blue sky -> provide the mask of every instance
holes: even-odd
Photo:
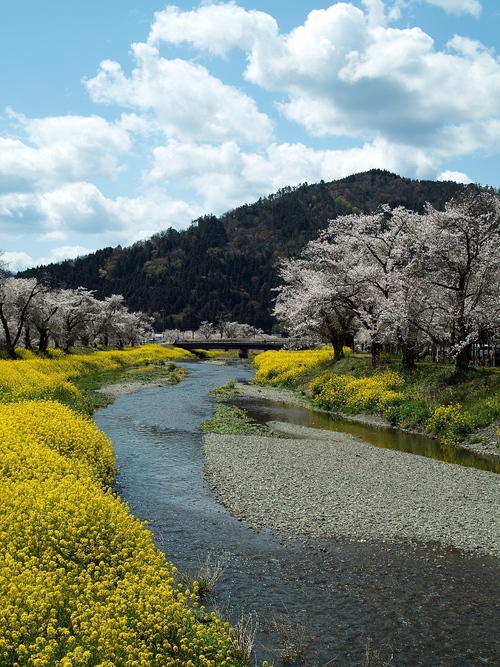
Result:
[[[500,188],[500,3],[496,0],[354,0],[338,2],[276,0],[163,4],[152,0],[111,0],[80,3],[57,0],[0,0],[0,248],[12,271],[83,255],[108,246],[129,245],[168,227],[183,229],[205,212],[218,214],[289,185],[328,181],[377,167],[411,178],[473,182]]]

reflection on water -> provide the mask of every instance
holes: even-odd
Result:
[[[215,405],[207,392],[231,379],[246,381],[253,375],[245,365],[225,366],[191,363],[191,375],[176,387],[151,387],[137,394],[118,397],[115,403],[95,414],[96,423],[113,441],[120,469],[116,488],[136,516],[148,521],[157,543],[180,570],[195,570],[204,560],[207,553],[228,554],[228,566],[215,588],[217,609],[226,610],[234,624],[241,611],[258,613],[259,623],[255,658],[279,665],[280,637],[272,630],[273,620],[286,616],[301,629],[307,626],[311,643],[306,656],[308,665],[347,667],[363,664],[367,641],[387,659],[393,654],[393,667],[471,667],[500,665],[500,642],[498,637],[500,560],[486,557],[466,557],[453,550],[442,550],[436,545],[411,544],[405,547],[340,540],[289,539],[263,530],[257,531],[243,521],[238,521],[216,502],[204,478],[200,423],[213,415]],[[281,419],[273,410],[269,419]]]
[[[325,413],[314,411],[301,406],[280,401],[273,401],[249,397],[241,396],[234,400],[236,404],[248,411],[249,415],[259,423],[265,423],[272,420],[282,421],[307,427],[338,431],[359,437],[367,442],[380,447],[388,448],[420,455],[447,462],[494,472],[500,473],[500,461],[494,457],[480,456],[462,448],[444,444],[435,439],[422,435],[409,433],[395,429],[378,428]]]

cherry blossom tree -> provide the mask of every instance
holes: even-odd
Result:
[[[0,281],[0,322],[2,330],[3,345],[12,360],[17,358],[16,349],[26,329],[34,301],[39,294],[43,293],[46,289],[42,283],[35,278],[19,279],[10,277]]]
[[[482,191],[475,187],[469,187],[453,200],[446,204],[444,212],[428,206],[414,235],[418,245],[420,280],[428,285],[428,296],[427,305],[430,315],[425,332],[434,341],[448,346],[455,360],[456,370],[467,369],[470,360],[472,345],[480,340],[482,334],[487,332],[493,337],[497,336],[500,330],[500,197],[490,192]]]
[[[101,301],[96,301],[94,305],[94,316],[90,323],[92,331],[90,343],[100,342],[107,346],[114,340],[117,329],[121,332],[121,326],[119,323],[123,314],[128,312],[124,302],[124,295],[114,294]]]
[[[97,301],[93,296],[93,292],[82,287],[75,289],[63,289],[55,291],[58,304],[58,309],[55,317],[52,332],[57,345],[67,353],[78,340],[82,340],[86,343],[90,341],[93,331],[93,325],[98,309]]]
[[[411,368],[420,348],[430,342],[448,347],[455,360],[456,370],[467,369],[472,345],[486,334],[497,336],[500,330],[500,196],[471,187],[465,189],[441,211],[429,206],[421,216],[400,206],[392,210],[386,205],[374,214],[342,216],[330,222],[328,228],[306,246],[299,258],[284,261],[280,273],[283,283],[279,286],[274,313],[293,335],[311,334],[332,342],[338,360],[342,355],[342,345],[348,336],[364,331],[370,343],[375,362],[381,343],[396,345],[402,353],[403,365]]]
[[[0,279],[4,278],[7,276],[8,272],[8,263],[3,260],[4,250],[0,250]]]
[[[75,290],[69,289],[59,289],[51,290],[41,282],[33,278],[27,279],[9,277],[0,279],[0,344],[14,360],[17,356],[15,348],[23,343],[26,348],[31,348],[35,332],[37,335],[39,352],[46,353],[51,340],[68,352],[70,348],[78,342],[84,345],[89,345],[101,342],[120,345],[136,344],[152,333],[152,319],[141,312],[131,313],[126,308],[123,295],[112,295],[102,301],[95,299],[92,292],[82,287]]]
[[[207,340],[211,338],[216,332],[216,328],[213,324],[206,320],[201,322],[196,334],[202,337]]]
[[[34,296],[25,326],[25,347],[30,347],[31,333],[34,328],[38,335],[38,351],[42,353],[47,353],[52,333],[53,322],[59,308],[59,301],[56,292],[46,289],[39,292]]]
[[[407,275],[412,264],[412,254],[407,243],[407,229],[417,215],[401,207],[392,211],[386,206],[375,214],[343,216],[331,221],[328,228],[306,246],[300,258],[285,261],[280,272],[285,284],[279,287],[274,314],[295,335],[314,334],[332,343],[337,361],[343,356],[342,347],[351,342],[354,334],[361,329],[365,330],[375,361],[382,342],[396,338],[405,351],[405,362],[411,363],[415,341],[415,330],[407,325],[406,318],[411,294],[406,288]]]
[[[137,345],[143,340],[149,338],[153,333],[152,324],[154,318],[148,316],[140,311],[132,313],[122,308],[113,319],[113,325],[111,333],[113,342],[119,347],[127,345]]]
[[[311,337],[315,340],[329,341],[334,349],[334,357],[337,361],[344,356],[344,346],[352,343],[352,338],[355,331],[355,313],[344,304],[340,285],[335,282],[336,274],[331,265],[325,271],[325,266],[315,262],[314,252],[318,249],[313,248],[313,254],[309,257],[310,245],[305,249],[303,258],[286,260],[283,264],[280,273],[284,282],[277,290],[278,294],[273,313],[292,337],[298,338]]]

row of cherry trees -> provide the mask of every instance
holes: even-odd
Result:
[[[151,334],[151,319],[140,312],[130,313],[124,304],[124,298],[120,295],[113,295],[101,301],[94,298],[92,292],[84,288],[72,289],[49,289],[44,283],[32,278],[27,279],[10,277],[0,278],[0,347],[7,351],[11,358],[16,358],[16,348],[21,345],[29,349],[36,346],[40,352],[46,353],[50,343],[67,351],[77,343],[85,345],[108,344],[120,346],[128,344],[136,344]]]
[[[343,216],[331,221],[328,228],[306,246],[299,258],[286,260],[281,267],[282,284],[278,289],[274,315],[295,336],[310,335],[333,343],[337,360],[341,358],[343,346],[356,340],[365,340],[371,347],[374,360],[382,344],[396,346],[401,350],[404,366],[411,367],[419,353],[427,346],[445,347],[452,354],[457,369],[467,369],[473,347],[485,340],[496,341],[500,333],[500,196],[470,185],[440,211],[429,205],[421,215],[401,207],[392,209],[385,205],[376,214]]]
[[[248,324],[232,321],[228,321],[222,318],[218,320],[216,325],[206,321],[201,322],[200,326],[195,333],[195,336],[203,338],[207,340],[216,337],[234,339],[244,339],[257,337],[263,334],[263,330]]]

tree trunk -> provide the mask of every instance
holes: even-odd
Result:
[[[415,367],[415,355],[414,348],[408,345],[403,343],[401,344],[402,360],[402,365],[403,369],[408,370],[413,370]]]
[[[32,343],[31,338],[30,331],[29,327],[26,327],[25,330],[25,347],[27,350],[31,350],[32,348]]]
[[[39,352],[43,354],[47,354],[49,341],[50,336],[48,330],[44,328],[37,328],[39,335],[39,339],[38,348]]]
[[[331,336],[331,342],[333,347],[334,353],[334,361],[335,363],[339,361],[345,357],[344,350],[344,344],[345,340],[343,336]]]
[[[372,366],[374,367],[378,365],[380,360],[380,344],[378,341],[372,340],[371,345],[371,354]]]
[[[471,345],[466,345],[455,358],[455,372],[465,371],[468,369],[469,365],[471,349]]]
[[[14,360],[18,358],[15,350],[17,341],[12,339],[9,327],[3,311],[3,304],[0,304],[0,320],[3,327],[4,332],[5,336],[5,347],[10,358]]]

